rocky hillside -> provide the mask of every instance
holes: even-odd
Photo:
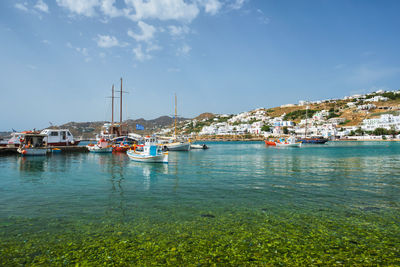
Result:
[[[129,132],[136,132],[140,134],[148,134],[159,130],[166,127],[170,127],[174,123],[174,119],[168,116],[162,116],[155,119],[150,120],[146,120],[142,118],[134,120],[128,120],[123,122],[128,124]],[[100,132],[101,128],[106,121],[98,121],[94,122],[71,122],[55,127],[56,128],[66,128],[70,130],[74,136],[78,137],[89,138],[93,138],[96,134]],[[144,126],[145,130],[143,131],[136,131],[136,124],[140,124]],[[189,119],[185,118],[178,118],[178,121],[181,122]]]

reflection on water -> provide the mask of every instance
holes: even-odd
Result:
[[[400,144],[375,143],[336,143],[320,146],[306,146],[299,148],[277,149],[266,147],[261,143],[210,143],[211,149],[180,153],[170,152],[170,164],[150,164],[131,161],[125,154],[65,154],[42,157],[0,157],[0,166],[2,170],[0,182],[0,204],[7,207],[0,212],[0,216],[26,215],[39,216],[59,216],[61,212],[63,216],[81,216],[96,217],[103,216],[124,218],[130,216],[136,211],[163,207],[164,212],[178,207],[182,211],[206,207],[243,206],[256,208],[267,205],[278,205],[288,208],[298,207],[305,208],[314,208],[327,207],[337,209],[362,208],[372,206],[381,208],[396,209],[400,206]]]

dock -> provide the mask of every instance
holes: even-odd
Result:
[[[52,146],[46,148],[51,149],[57,148],[61,150],[61,153],[76,153],[81,152],[79,153],[84,153],[88,152],[88,150],[86,146]],[[15,147],[0,147],[0,155],[9,155],[18,154],[17,149],[19,148]]]

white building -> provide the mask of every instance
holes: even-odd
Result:
[[[389,100],[389,98],[378,95],[379,96],[373,96],[375,97],[364,100],[366,102],[372,102],[385,101]]]
[[[388,130],[392,128],[396,130],[400,130],[400,116],[394,116],[391,114],[385,114],[380,116],[380,118],[376,118],[368,119],[363,120],[361,128],[364,130],[368,131],[372,131],[376,129],[377,128],[384,128]]]

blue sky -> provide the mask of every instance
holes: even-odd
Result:
[[[291,1],[243,0],[95,0],[5,0],[0,2],[0,79],[1,85],[0,130],[42,128],[47,127],[49,123],[60,124],[72,121],[110,120],[110,93],[112,84],[119,88],[119,78],[123,76],[125,89],[124,117],[150,119],[173,113],[174,92],[178,95],[179,114],[185,117],[193,117],[203,112],[224,113],[236,113],[260,107],[271,107],[306,100],[333,98],[380,89],[400,89],[400,1],[331,1],[327,0]]]

